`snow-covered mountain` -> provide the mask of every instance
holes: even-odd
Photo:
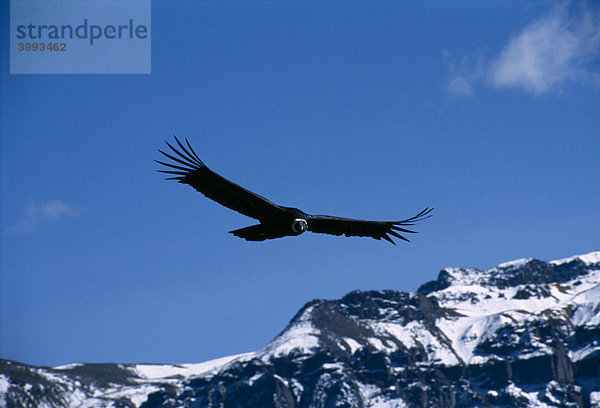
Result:
[[[551,262],[528,259],[507,262],[487,270],[447,268],[440,272],[437,280],[424,284],[414,293],[391,291],[354,291],[339,300],[314,300],[304,306],[280,335],[259,351],[198,364],[162,365],[76,364],[54,368],[36,367],[0,359],[0,407],[324,407],[600,407],[600,251]]]

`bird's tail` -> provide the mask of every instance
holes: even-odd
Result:
[[[249,241],[265,241],[268,237],[264,227],[262,224],[255,225],[243,228],[236,230],[228,231],[238,237],[242,238]]]

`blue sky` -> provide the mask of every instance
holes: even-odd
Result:
[[[447,266],[491,267],[501,262],[526,257],[551,260],[600,249],[600,10],[595,2],[308,2],[170,2],[152,1],[152,73],[148,75],[9,75],[8,31],[2,30],[0,93],[2,258],[0,357],[48,366],[75,362],[197,362],[258,349],[279,333],[302,305],[313,298],[337,299],[352,290],[389,289],[412,291]],[[408,218],[427,206],[435,207],[435,216],[419,225],[411,243],[390,244],[364,238],[345,238],[311,234],[260,243],[245,242],[226,232],[255,222],[222,207],[186,186],[164,180],[153,160],[172,135],[188,138],[206,164],[222,175],[274,201],[312,213],[380,220]],[[2,26],[8,22],[8,3],[2,2]]]

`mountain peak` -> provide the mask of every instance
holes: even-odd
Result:
[[[554,261],[546,262],[531,258],[519,259],[502,263],[495,267],[486,269],[446,267],[440,272],[436,281],[431,281],[422,285],[417,291],[426,294],[447,289],[451,286],[459,287],[480,285],[479,286],[503,288],[529,284],[534,285],[556,283],[564,283],[576,278],[581,275],[587,273],[589,267],[598,266],[600,269],[600,251],[590,252],[590,253]]]

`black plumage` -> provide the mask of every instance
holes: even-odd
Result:
[[[230,181],[209,169],[197,155],[187,140],[185,146],[175,137],[179,150],[166,142],[172,153],[167,153],[159,149],[160,153],[175,163],[168,163],[156,160],[159,164],[167,166],[170,170],[158,170],[174,176],[168,178],[191,186],[209,198],[224,206],[249,217],[256,219],[261,223],[229,232],[250,241],[257,241],[299,235],[306,231],[336,235],[370,237],[378,240],[384,239],[396,245],[390,236],[409,241],[402,233],[415,233],[407,228],[431,216],[432,208],[427,208],[411,218],[398,221],[369,221],[322,215],[310,215],[296,208],[280,206]]]

